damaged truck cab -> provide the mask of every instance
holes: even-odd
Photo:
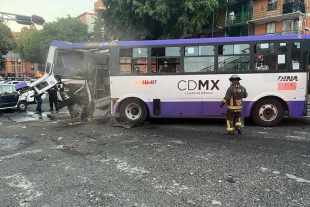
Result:
[[[58,86],[62,98],[62,102],[59,102],[57,107],[60,109],[66,106],[72,118],[81,117],[82,120],[92,117],[97,103],[99,107],[107,108],[110,104],[109,73],[108,67],[109,57],[109,48],[104,46],[99,48],[96,44],[82,43],[71,43],[59,41],[53,41],[51,44],[48,55],[45,70],[45,74],[39,79],[29,85],[21,86],[16,88],[21,94],[33,89],[36,94],[41,94],[56,85]],[[105,103],[101,106],[99,105],[102,101]]]

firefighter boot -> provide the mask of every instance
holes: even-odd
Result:
[[[232,127],[233,125],[233,121],[231,120],[226,120],[227,128],[227,134],[232,135],[234,134],[234,128]]]

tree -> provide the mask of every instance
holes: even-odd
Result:
[[[102,18],[96,18],[94,24],[93,30],[94,30],[91,34],[91,40],[95,42],[105,41],[109,41],[110,40],[105,34],[104,36],[103,29],[104,26]]]
[[[21,57],[27,61],[32,62],[38,62],[38,60],[40,60],[42,53],[41,55],[40,46],[40,31],[34,26],[30,26],[29,29],[26,27],[23,28],[21,34],[19,34],[16,38],[17,45],[16,50],[21,56]]]
[[[4,63],[3,56],[5,55],[10,51],[14,49],[15,44],[13,36],[10,28],[2,22],[0,20],[0,68],[4,68],[5,66],[4,67],[5,61]]]
[[[19,53],[23,55],[24,59],[27,61],[41,63],[45,63],[50,45],[53,40],[58,40],[70,42],[79,42],[88,41],[90,37],[87,30],[87,25],[84,24],[77,19],[68,16],[67,18],[62,18],[55,22],[48,23],[44,24],[43,29],[38,31],[34,26],[32,26],[18,37],[18,49]]]
[[[105,30],[112,36],[118,36],[121,40],[144,39],[156,39],[179,38],[190,34],[195,35],[200,33],[203,26],[207,24],[209,20],[209,17],[218,6],[218,0],[101,0],[107,9],[103,9],[100,16],[104,21]]]

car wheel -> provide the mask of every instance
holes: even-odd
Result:
[[[144,102],[138,99],[127,99],[121,104],[120,109],[120,116],[123,121],[128,123],[135,124],[141,124],[147,119],[148,115],[148,109]]]
[[[18,103],[17,109],[21,112],[26,111],[27,107],[27,103],[23,101],[22,101]]]
[[[253,107],[251,115],[254,122],[258,125],[264,127],[270,127],[278,125],[282,120],[284,116],[284,108],[282,103],[276,99],[274,98],[264,98],[266,99],[262,99],[255,103],[254,107]]]

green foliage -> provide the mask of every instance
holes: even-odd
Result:
[[[109,32],[109,35],[118,37],[122,40],[139,39],[156,39],[179,38],[189,34],[196,35],[200,33],[203,26],[207,24],[209,20],[209,16],[212,15],[213,10],[218,7],[218,0],[102,0],[103,4],[105,5],[106,9],[102,11],[101,16],[104,21],[105,31]]]
[[[0,20],[0,68],[4,68],[4,62],[2,56],[7,54],[10,51],[14,49],[15,45],[14,39],[10,28],[2,22]]]
[[[58,40],[70,42],[81,42],[88,41],[90,37],[87,30],[87,25],[83,24],[80,20],[68,16],[67,18],[62,18],[55,22],[48,23],[44,24],[43,29],[38,31],[33,25],[28,29],[18,36],[17,41],[18,45],[17,50],[24,58],[27,61],[41,63],[45,63],[50,45],[53,40]]]

